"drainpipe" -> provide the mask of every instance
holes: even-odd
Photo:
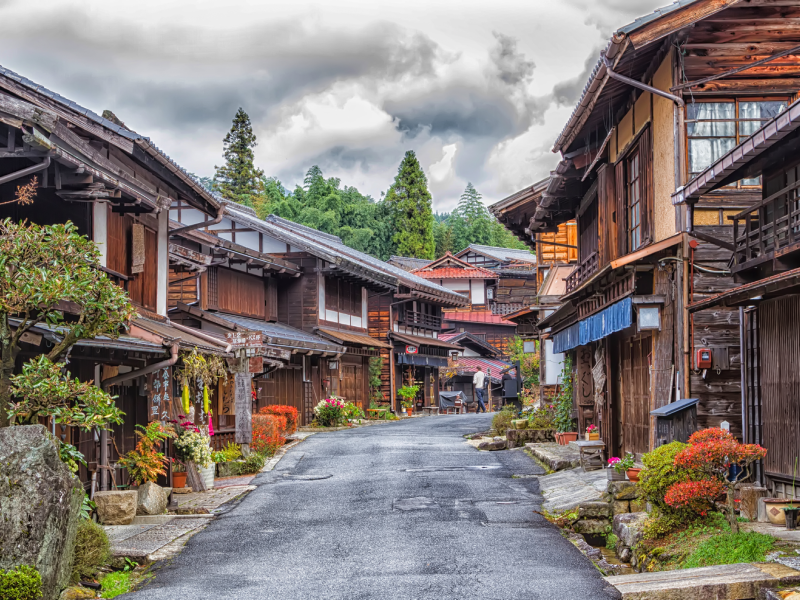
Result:
[[[48,168],[51,162],[50,156],[45,156],[42,162],[4,176],[0,177],[0,185],[4,184],[8,182],[46,169]]]
[[[178,235],[185,232],[202,228],[210,225],[219,224],[224,216],[224,207],[219,207],[217,216],[213,219],[204,221],[175,229],[169,232],[170,236]]]
[[[178,344],[172,344],[170,358],[147,366],[141,369],[129,372],[113,377],[101,382],[100,386],[103,391],[107,391],[107,389],[122,382],[174,365],[178,359]],[[104,491],[108,490],[108,468],[109,464],[108,449],[108,431],[104,429],[100,431],[100,457],[101,479],[101,490]]]
[[[170,320],[170,326],[171,326],[179,330],[205,340],[224,349],[224,352],[230,352],[232,348],[231,344],[229,344],[219,339],[209,335],[200,330],[190,328],[174,321]]]
[[[685,103],[682,98],[659,89],[653,87],[631,78],[624,76],[612,70],[612,62],[603,53],[603,58],[606,68],[608,74],[611,78],[627,84],[637,88],[665,98],[671,100],[681,108],[685,108]]]

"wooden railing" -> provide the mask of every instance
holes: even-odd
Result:
[[[406,310],[405,315],[405,325],[436,330],[441,329],[442,318],[440,317],[417,311]]]
[[[733,271],[740,271],[757,265],[776,256],[784,255],[795,250],[800,250],[800,205],[797,192],[800,182],[796,182],[767,197],[758,204],[733,216],[734,236]]]
[[[504,315],[515,312],[522,309],[527,307],[528,305],[521,303],[502,303],[492,302],[490,305],[491,313],[497,315]]]
[[[580,263],[566,279],[566,293],[570,293],[576,289],[584,282],[590,278],[598,269],[599,263],[599,257],[597,252],[592,252],[584,261]]]

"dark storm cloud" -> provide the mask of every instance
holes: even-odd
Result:
[[[535,67],[534,62],[527,60],[524,55],[517,50],[517,40],[513,38],[497,32],[492,32],[498,44],[491,50],[490,55],[491,59],[497,70],[498,75],[501,80],[507,84],[514,86],[528,81],[532,78]]]
[[[593,49],[586,58],[582,72],[575,77],[555,85],[552,94],[554,101],[558,104],[564,106],[570,106],[575,105],[580,98],[581,94],[587,83],[591,74],[597,63],[601,52],[606,47],[602,45]]]
[[[115,29],[111,36],[102,22],[73,11],[54,11],[10,31],[10,38],[41,40],[35,45],[25,45],[24,53],[5,52],[4,65],[27,75],[26,67],[35,65],[37,73],[45,73],[48,80],[41,82],[67,96],[76,88],[93,99],[92,109],[110,108],[122,116],[146,113],[149,126],[213,126],[223,119],[227,122],[238,106],[245,106],[255,120],[279,119],[281,115],[272,113],[280,105],[329,88],[337,82],[366,79],[376,82],[396,81],[405,77],[424,77],[432,74],[439,47],[425,35],[409,32],[391,24],[375,24],[356,32],[308,29],[296,21],[243,26],[233,34],[176,27]]]

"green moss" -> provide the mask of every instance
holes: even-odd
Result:
[[[610,550],[615,550],[619,541],[618,537],[614,533],[606,535],[606,548]]]
[[[39,600],[42,596],[42,581],[41,576],[36,568],[26,565],[22,565],[14,569],[8,570],[0,569],[0,600]]]
[[[110,550],[108,538],[102,527],[90,520],[82,519],[79,524],[76,537],[72,579],[76,583],[82,580],[93,580],[96,576],[99,569],[107,563],[110,558]]]
[[[102,587],[101,597],[105,599],[111,599],[134,590],[138,586],[154,576],[141,570],[126,570],[113,572],[105,576],[101,581]]]
[[[689,568],[753,562],[764,562],[766,554],[771,550],[775,540],[772,536],[754,532],[715,535],[704,541],[694,550],[682,564],[681,568]]]

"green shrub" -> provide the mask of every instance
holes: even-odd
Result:
[[[244,462],[235,462],[232,466],[232,473],[235,475],[244,475],[257,473],[265,466],[267,457],[265,453],[252,452]]]
[[[118,571],[107,574],[102,580],[102,592],[101,597],[105,599],[111,599],[123,594],[127,593],[132,590],[134,578],[133,571]]]
[[[619,540],[619,537],[612,533],[607,535],[606,536],[606,548],[610,550],[615,550]]]
[[[559,433],[574,431],[575,422],[572,417],[573,403],[573,384],[572,359],[570,355],[565,356],[562,372],[560,378],[560,390],[553,402],[556,408],[555,421],[556,428]]]
[[[26,565],[22,565],[13,569],[7,571],[0,568],[0,600],[36,600],[42,597],[42,581],[41,576],[36,568]]]
[[[90,520],[82,519],[79,524],[76,537],[72,579],[76,583],[82,580],[93,580],[101,567],[106,564],[110,557],[109,541],[103,528]]]
[[[493,418],[492,423],[492,427],[498,435],[506,435],[507,430],[511,428],[511,421],[517,418],[517,411],[515,405],[505,405]]]
[[[689,481],[698,481],[704,478],[701,472],[678,467],[674,465],[675,456],[688,445],[677,441],[662,446],[643,456],[642,460],[644,467],[639,476],[639,488],[643,497],[664,514],[676,512],[663,501],[667,490],[674,484]]]
[[[711,537],[700,544],[681,565],[682,568],[689,568],[742,563],[764,562],[766,554],[771,550],[775,540],[772,536],[753,532],[733,533],[721,534]]]
[[[670,533],[679,527],[684,523],[682,516],[672,511],[662,511],[656,507],[650,514],[644,522],[642,531],[645,539],[658,539]]]
[[[556,410],[554,405],[545,405],[544,407],[533,409],[528,415],[528,428],[537,430],[554,429],[555,427]]]
[[[229,442],[222,450],[212,453],[212,460],[216,463],[221,463],[234,461],[239,459],[242,455],[239,445],[232,442]]]

